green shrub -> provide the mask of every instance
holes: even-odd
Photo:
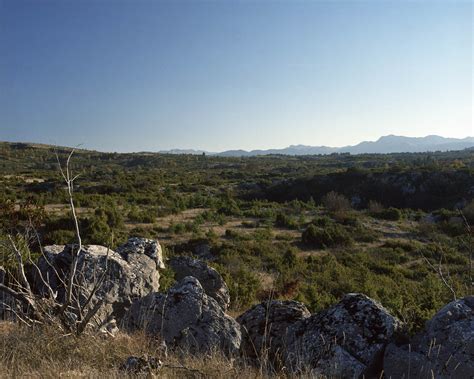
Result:
[[[133,222],[144,223],[153,223],[155,220],[155,215],[153,211],[144,209],[145,210],[141,210],[136,207],[133,207],[128,213],[128,219]]]
[[[242,309],[248,307],[257,300],[257,294],[261,287],[257,276],[252,272],[243,268],[234,269],[230,272],[222,266],[215,265],[217,270],[221,273],[229,288],[230,296],[232,302],[231,306],[235,309]]]
[[[245,220],[241,222],[242,227],[247,228],[257,228],[259,225],[258,221],[251,221]]]
[[[343,212],[351,209],[351,205],[349,200],[344,196],[334,191],[331,191],[325,195],[322,199],[322,203],[327,210],[333,213]]]
[[[313,219],[312,224],[319,227],[327,227],[334,224],[334,220],[326,216],[318,216]]]
[[[376,214],[383,211],[384,209],[383,205],[380,203],[376,201],[372,200],[370,200],[368,204],[368,212],[371,214]]]
[[[474,225],[474,200],[470,200],[472,201],[467,205],[464,207],[462,211],[467,221],[472,225]]]
[[[357,214],[353,212],[339,212],[334,214],[334,217],[335,221],[343,225],[355,227],[360,225],[360,221]]]
[[[385,220],[396,221],[400,220],[402,217],[402,213],[398,208],[390,207],[391,208],[381,210],[381,211],[371,214],[374,216],[373,217]]]
[[[44,238],[44,243],[49,244],[56,244],[61,245],[65,244],[76,243],[77,239],[76,235],[73,230],[67,230],[57,229],[59,230],[54,230],[46,234]]]
[[[170,232],[174,234],[183,234],[186,230],[186,225],[182,223],[175,223],[177,224],[172,223],[169,227]]]
[[[282,260],[283,265],[288,267],[291,268],[295,267],[297,263],[297,256],[296,252],[294,248],[288,248],[283,255]]]
[[[97,244],[107,246],[111,244],[112,238],[112,231],[107,223],[107,219],[104,217],[100,217],[94,216],[87,219],[86,224],[85,236],[83,237],[85,243],[92,244]]]
[[[310,225],[302,234],[302,242],[306,245],[310,247],[319,248],[323,248],[339,246],[350,246],[353,242],[352,238],[343,226],[336,224],[323,228],[314,225]]]
[[[95,210],[95,216],[104,218],[109,226],[114,229],[123,227],[124,223],[124,219],[122,214],[115,205],[115,204],[110,201],[109,200],[106,204],[100,207]]]
[[[350,229],[350,233],[353,237],[355,241],[368,243],[377,241],[382,235],[382,233],[369,228],[362,225],[357,225],[357,226]]]
[[[275,226],[277,227],[293,229],[299,229],[299,225],[297,221],[292,217],[284,213],[278,213],[275,220]]]

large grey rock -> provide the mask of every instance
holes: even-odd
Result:
[[[224,311],[228,309],[230,302],[230,296],[228,287],[221,275],[214,269],[210,267],[204,262],[185,256],[177,256],[179,257],[174,257],[169,260],[169,264],[175,273],[176,280],[179,281],[188,276],[192,276],[198,279],[206,294],[216,300],[219,305],[224,309]]]
[[[297,322],[288,328],[286,345],[287,351],[286,360],[287,366],[293,371],[301,371],[310,370],[313,375],[348,378],[356,378],[362,375],[369,376],[377,374],[381,371],[383,353],[386,345],[400,328],[400,322],[392,316],[378,303],[362,294],[348,294],[337,304],[326,310]]]
[[[280,363],[281,358],[285,356],[286,351],[284,343],[287,333],[288,327],[298,321],[310,316],[310,313],[304,304],[290,300],[283,301],[279,300],[266,301],[254,306],[236,319],[241,326],[242,336],[241,353],[246,357],[254,359],[268,356],[273,363]]]
[[[152,259],[156,264],[156,269],[163,269],[165,268],[161,245],[160,245],[158,241],[145,238],[133,237],[129,238],[127,242],[116,249],[118,253],[122,256],[122,258],[128,261],[136,259],[136,255],[144,255]]]
[[[443,308],[427,323],[424,331],[412,339],[409,344],[398,346],[393,343],[387,347],[384,359],[384,370],[387,378],[406,378],[410,377],[429,378],[472,378],[474,374],[474,295],[449,303]]]
[[[78,256],[77,272],[75,282],[80,285],[75,289],[75,296],[84,304],[87,298],[102,275],[105,279],[92,298],[91,306],[100,301],[104,301],[93,321],[97,327],[102,327],[111,323],[119,322],[134,300],[159,289],[159,273],[156,267],[155,260],[144,254],[129,254],[126,260],[119,254],[103,246],[95,245],[83,246]],[[65,279],[69,276],[73,249],[77,249],[77,245],[54,245],[45,247],[43,256],[39,258],[38,266],[42,276],[57,294],[56,298],[60,302],[64,302],[66,297],[66,290],[64,284]],[[48,292],[42,282],[39,273],[36,273],[34,281],[37,292],[46,296]]]
[[[221,306],[211,297],[206,294],[199,281],[194,277],[185,277],[166,293],[152,293],[135,302],[126,315],[123,326],[130,331],[137,330],[144,330],[147,334],[162,338],[169,347],[192,353],[206,353],[218,349],[232,355],[238,352],[241,341],[240,326],[233,318],[225,314]]]

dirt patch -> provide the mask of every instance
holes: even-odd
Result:
[[[179,213],[157,218],[156,222],[159,226],[164,227],[168,227],[172,224],[181,223],[192,222],[197,216],[201,214],[207,210],[206,208],[195,208],[193,209],[189,209]]]

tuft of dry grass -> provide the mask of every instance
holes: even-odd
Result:
[[[53,378],[63,377],[70,378],[84,377],[91,378],[139,377],[182,378],[265,378],[269,377],[276,378],[289,377],[284,373],[269,373],[257,367],[252,366],[239,359],[232,359],[217,353],[204,356],[194,356],[178,352],[164,353],[158,341],[151,339],[140,333],[131,335],[120,333],[114,337],[95,335],[62,335],[55,329],[42,326],[28,327],[14,323],[0,321],[0,377],[30,377]],[[161,360],[164,365],[159,371],[138,376],[123,371],[119,368],[129,356],[142,356],[155,357]]]

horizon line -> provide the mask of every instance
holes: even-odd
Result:
[[[92,151],[102,153],[118,153],[122,154],[145,153],[170,153],[174,151],[190,151],[209,154],[220,154],[233,151],[240,151],[248,153],[258,151],[283,150],[292,147],[326,148],[331,149],[342,149],[348,147],[353,147],[365,142],[374,143],[385,137],[398,137],[416,139],[422,139],[430,137],[439,137],[445,139],[452,139],[462,141],[470,138],[474,138],[474,135],[468,135],[464,137],[447,137],[436,134],[431,134],[423,136],[408,136],[391,134],[381,136],[374,140],[363,140],[354,144],[350,145],[337,146],[321,145],[292,144],[282,147],[275,147],[252,149],[248,150],[241,148],[232,148],[219,151],[214,151],[197,148],[177,148],[179,147],[165,149],[153,150],[122,151],[102,150],[85,147],[85,143],[81,143],[74,146],[64,145],[53,142],[48,143],[43,142],[0,140],[0,143],[24,144],[35,145],[53,146],[61,148],[67,148],[81,150]]]

